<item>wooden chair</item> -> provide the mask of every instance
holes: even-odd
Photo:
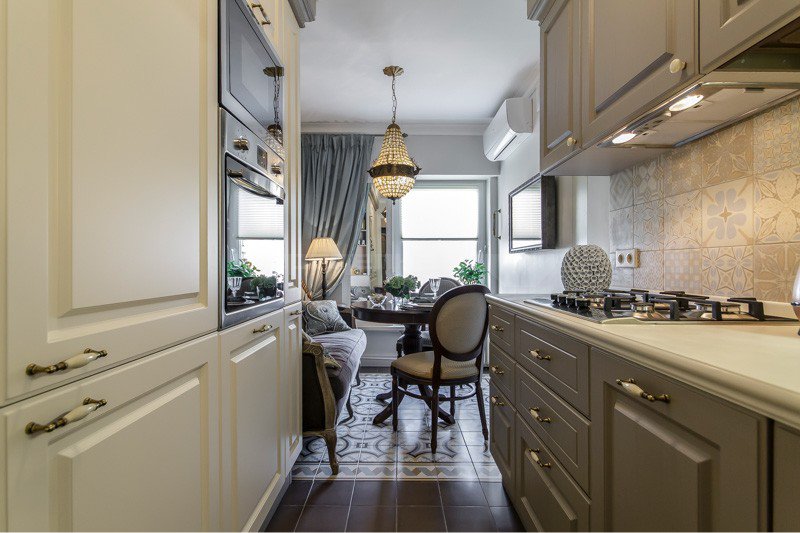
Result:
[[[454,402],[467,399],[476,395],[484,439],[488,441],[488,431],[481,380],[481,368],[483,357],[483,349],[488,327],[488,305],[484,295],[490,292],[487,287],[479,285],[467,285],[452,289],[439,298],[432,309],[429,325],[433,350],[405,355],[391,363],[392,386],[393,430],[398,431],[398,405],[406,395],[429,402],[432,413],[431,451],[435,454],[437,446],[437,414],[440,400],[439,391],[441,386],[450,387],[450,396],[440,398],[451,403],[451,413],[454,413]],[[408,390],[410,385],[429,386],[433,389],[429,400]],[[454,386],[474,383],[475,390],[465,396],[455,397]]]
[[[441,295],[453,288],[463,285],[458,280],[446,277],[441,277],[440,286],[437,295]],[[423,351],[433,350],[433,348],[428,331],[421,331],[421,342]],[[430,281],[426,281],[420,289],[419,294],[425,295],[431,292],[430,285]],[[397,357],[401,357],[403,354],[402,341],[403,337],[401,336],[396,343],[396,347]]]

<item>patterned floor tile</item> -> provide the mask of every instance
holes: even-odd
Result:
[[[365,463],[361,462],[358,467],[358,470],[356,474],[356,479],[396,479],[397,465],[393,463],[391,464],[377,464]]]
[[[339,464],[339,472],[337,475],[333,475],[330,465],[326,463],[320,465],[315,478],[315,481],[328,479],[333,480],[341,480],[354,479],[356,478],[359,465],[357,463],[353,464]]]
[[[314,479],[316,474],[319,467],[319,463],[309,464],[303,464],[295,463],[292,469],[292,475],[293,479]]]
[[[477,463],[473,465],[480,481],[501,481],[502,479],[501,473],[495,463]]]

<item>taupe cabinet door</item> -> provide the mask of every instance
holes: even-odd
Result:
[[[774,531],[800,531],[800,506],[797,505],[800,491],[800,431],[781,425],[776,423],[774,433],[773,448],[774,452],[773,467],[773,519],[772,526]]]
[[[593,352],[591,389],[593,414],[591,451],[592,529],[611,531],[660,531],[763,530],[766,524],[765,507],[766,420],[637,366],[601,352]],[[634,379],[637,386],[652,395],[669,394],[670,402],[651,401],[627,392],[617,380]]]
[[[700,63],[702,72],[708,72],[769,35],[800,15],[800,2],[796,0],[702,0],[699,7],[700,25]]]
[[[582,146],[589,146],[605,134],[619,127],[669,92],[696,77],[698,70],[696,58],[696,0],[585,0],[581,2],[582,112]]]
[[[505,483],[512,485],[513,473],[515,410],[505,395],[494,386],[490,387],[490,451],[501,473]],[[509,488],[509,493],[513,491],[513,486]]]
[[[578,138],[580,93],[579,80],[580,76],[579,37],[580,27],[579,4],[578,0],[558,0],[541,24],[542,89],[541,104],[541,168],[546,169],[567,158],[578,149],[580,143]]]

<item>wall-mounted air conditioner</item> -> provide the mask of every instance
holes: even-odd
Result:
[[[520,97],[505,100],[485,131],[483,136],[484,154],[491,161],[505,160],[532,132],[534,123],[532,98]]]

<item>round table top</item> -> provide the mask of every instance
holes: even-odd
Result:
[[[385,306],[374,307],[369,301],[351,302],[353,316],[357,319],[378,323],[401,324],[428,324],[431,308],[419,308],[403,309],[389,304]]]

